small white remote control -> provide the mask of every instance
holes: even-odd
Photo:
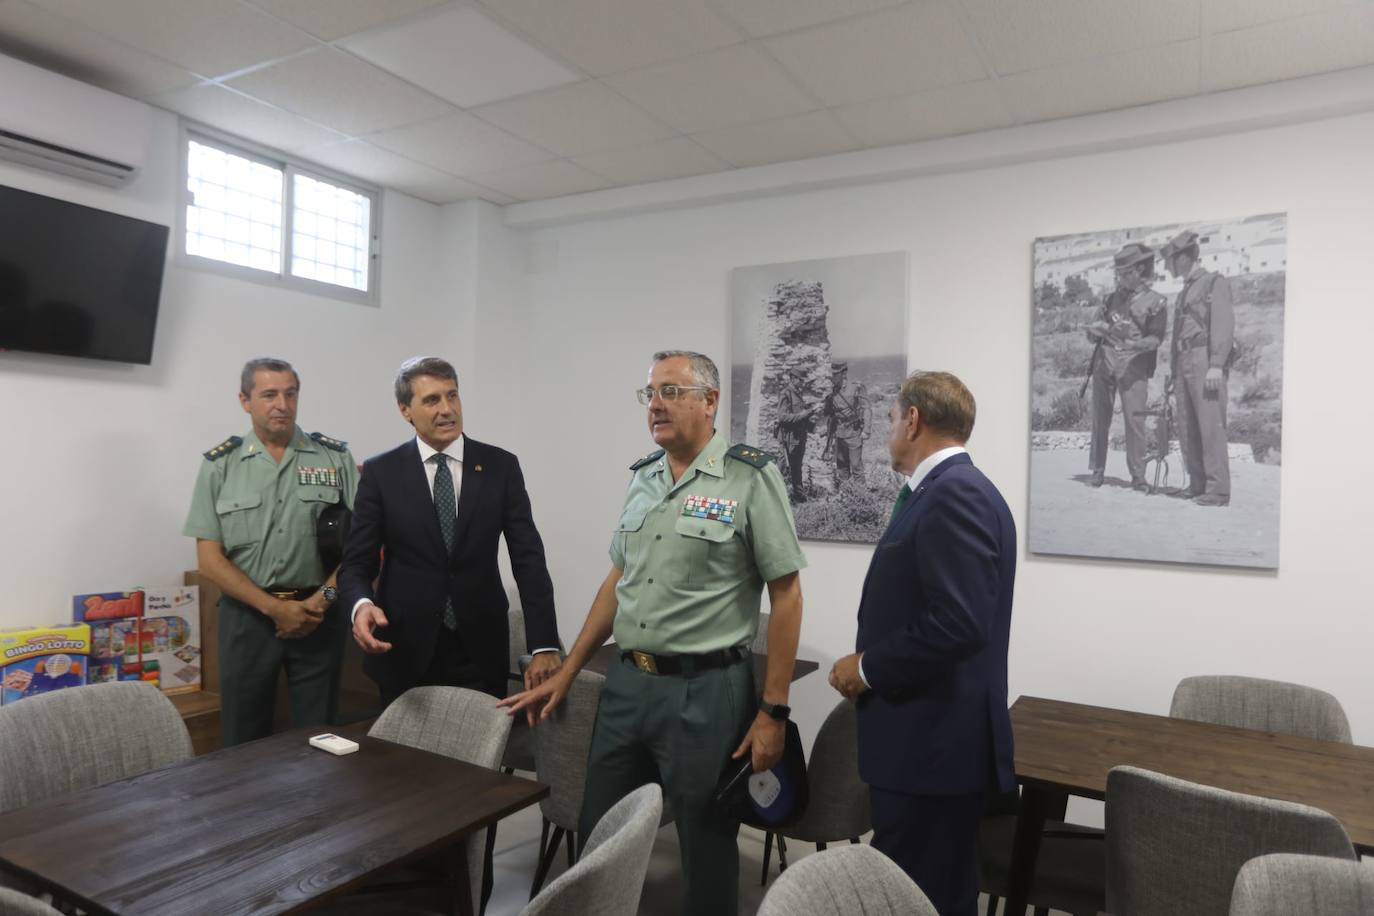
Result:
[[[310,738],[308,743],[312,746],[336,755],[344,755],[354,753],[360,748],[356,742],[331,734],[322,734]]]

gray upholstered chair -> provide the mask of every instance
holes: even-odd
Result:
[[[780,876],[766,895],[757,912],[757,916],[937,916],[937,911],[919,887],[894,863],[868,845],[854,845],[816,853],[803,859]]]
[[[561,841],[565,840],[569,868],[574,864],[577,854],[576,836],[585,790],[588,760],[600,697],[605,681],[605,676],[584,669],[578,673],[562,703],[547,720],[534,728],[536,779],[550,786],[550,795],[540,803],[544,826],[538,865],[530,893],[532,900],[544,882]],[[554,830],[550,837],[548,831],[550,824]]]
[[[0,916],[62,916],[61,912],[41,900],[12,889],[0,887]]]
[[[70,688],[29,698],[0,708],[0,811],[13,809],[187,760],[193,755],[190,736],[177,709],[155,686],[138,682],[114,682]],[[33,760],[58,759],[61,765],[32,766]]]
[[[493,770],[500,764],[511,727],[511,717],[495,706],[495,700],[488,694],[459,687],[425,686],[411,689],[390,704],[369,730],[368,736],[429,751]],[[470,884],[474,897],[474,913],[480,909],[485,833],[476,832],[466,840],[466,852]],[[367,891],[380,891],[392,888],[393,884],[371,886]]]
[[[1271,853],[1290,852],[1354,860],[1354,848],[1340,823],[1329,814],[1313,807],[1222,790],[1133,767],[1114,767],[1108,774],[1106,796],[1106,909],[1117,916],[1173,916],[1182,912],[1202,916],[1227,916],[1238,871],[1250,859]]]
[[[523,911],[523,916],[634,916],[637,912],[654,840],[662,814],[662,794],[660,786],[650,783],[635,789],[609,810],[594,827],[576,864],[553,880]]]
[[[766,833],[761,885],[767,882],[773,835],[778,834],[779,870],[787,868],[785,838],[814,843],[818,851],[825,850],[827,843],[847,840],[856,845],[862,835],[872,829],[869,789],[858,774],[856,710],[853,703],[842,699],[832,709],[818,731],[808,761],[809,802],[803,814],[796,822],[777,831]]]
[[[507,696],[524,689],[523,673],[528,660],[523,610],[513,607],[508,610],[509,637],[508,656],[508,675]],[[501,764],[502,770],[510,774],[517,770],[531,772],[535,771],[534,748],[534,737],[523,716],[513,716],[511,730]]]
[[[1170,710],[1171,717],[1295,736],[1346,743],[1352,743],[1351,729],[1346,715],[1338,700],[1330,694],[1311,687],[1285,682],[1238,676],[1199,676],[1182,679],[1175,689]]]
[[[1232,893],[1229,916],[1290,916],[1301,913],[1305,916],[1374,916],[1374,865],[1327,857],[1280,853],[1253,858],[1240,869]]]

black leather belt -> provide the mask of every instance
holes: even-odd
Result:
[[[640,672],[651,674],[693,676],[701,671],[725,668],[745,660],[751,653],[742,646],[702,654],[658,655],[634,650],[621,652],[622,661],[631,661]]]
[[[319,590],[319,586],[311,587],[302,587],[276,585],[265,587],[264,591],[277,598],[287,600],[304,601],[313,595]]]

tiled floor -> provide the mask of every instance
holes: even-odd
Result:
[[[501,822],[494,861],[495,880],[492,898],[487,911],[488,916],[517,916],[528,902],[530,886],[537,864],[541,820],[537,807],[519,813]],[[682,887],[678,843],[675,829],[671,824],[658,831],[639,909],[640,916],[679,916]],[[747,827],[741,829],[739,840],[741,866],[739,888],[740,916],[754,916],[766,891],[759,883],[763,854],[763,835],[757,831]],[[794,863],[815,849],[809,844],[793,842],[788,847],[789,863]],[[567,868],[561,847],[549,880]],[[776,850],[770,870],[770,883],[777,877]],[[985,912],[986,897],[980,898],[979,913]]]

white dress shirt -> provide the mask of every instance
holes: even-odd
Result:
[[[907,485],[913,497],[920,485],[933,469],[947,459],[958,454],[966,453],[967,449],[962,446],[951,446],[939,450],[933,453],[920,462],[909,479]],[[859,661],[859,676],[866,686],[871,687],[863,671],[861,654]]]

